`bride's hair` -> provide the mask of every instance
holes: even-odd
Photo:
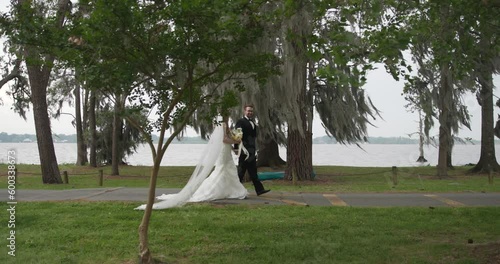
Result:
[[[230,134],[229,119],[229,115],[223,115],[222,118],[222,127],[223,125],[225,135],[229,136]]]
[[[222,115],[222,122],[223,122],[227,124],[229,119],[229,115]]]

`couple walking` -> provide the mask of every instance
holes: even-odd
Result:
[[[261,195],[270,191],[265,189],[263,185],[258,178],[256,162],[256,146],[257,126],[253,118],[253,105],[244,105],[244,117],[240,119],[236,122],[235,128],[241,128],[243,135],[241,140],[232,138],[227,116],[223,116],[222,124],[215,128],[205,149],[201,155],[200,159],[188,182],[179,193],[173,194],[164,194],[156,198],[160,201],[153,205],[153,209],[162,209],[181,206],[188,202],[197,202],[210,201],[220,199],[244,199],[248,194],[248,192],[242,183],[246,172],[248,171],[257,195]],[[238,167],[235,166],[232,155],[232,146],[238,147],[242,143],[240,154],[238,158]],[[145,210],[145,205],[141,205],[135,209],[141,210]]]

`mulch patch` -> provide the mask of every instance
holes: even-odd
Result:
[[[475,258],[481,262],[479,263],[490,264],[499,264],[500,262],[500,242],[491,242],[493,243],[479,244],[472,244],[472,253]]]

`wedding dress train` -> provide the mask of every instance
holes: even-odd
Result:
[[[221,154],[215,166],[215,168],[208,178],[207,177],[189,200],[189,202],[195,202],[210,201],[220,199],[244,199],[248,194],[248,192],[244,186],[240,183],[237,172],[237,169],[232,156],[232,149],[230,144],[224,144]],[[160,196],[159,199],[163,199]]]
[[[240,183],[237,172],[237,169],[232,156],[232,151],[231,144],[225,144],[223,141],[225,130],[222,126],[218,126],[214,131],[206,148],[202,155],[200,160],[188,182],[184,188],[179,193],[173,194],[163,194],[157,197],[160,201],[153,204],[153,209],[163,209],[181,206],[188,202],[196,202],[211,201],[219,199],[244,199],[248,194],[246,188]],[[147,205],[142,205],[134,209],[143,211]]]

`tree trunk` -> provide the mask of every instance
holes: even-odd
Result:
[[[46,65],[42,67],[38,65],[32,65],[28,60],[26,61],[30,84],[31,90],[31,101],[33,105],[33,109],[36,135],[42,175],[42,182],[46,184],[62,183],[62,179],[59,170],[53,142],[50,123],[50,119],[48,114],[47,97],[47,90],[51,67]],[[25,47],[25,54],[26,58],[32,58],[36,52],[30,47]]]
[[[425,140],[423,128],[423,123],[421,111],[419,111],[419,157],[417,160],[417,162],[421,162],[422,163],[427,162],[427,161],[424,156],[424,144]]]
[[[154,263],[152,255],[149,249],[148,232],[150,220],[152,213],[152,207],[154,203],[155,195],[156,183],[160,165],[161,161],[161,157],[158,161],[158,155],[155,159],[152,171],[148,195],[148,200],[146,208],[140,225],[139,226],[139,263],[147,264]]]
[[[450,141],[450,145],[448,149],[447,158],[447,165],[448,169],[454,169],[452,161],[452,157],[453,149],[454,144],[452,135],[451,134],[449,135]],[[451,128],[450,127],[449,132],[451,132]]]
[[[158,142],[158,148],[154,157],[154,162],[151,174],[150,183],[148,193],[148,198],[146,208],[140,225],[138,230],[139,236],[139,263],[143,264],[155,263],[151,253],[149,249],[149,245],[148,236],[149,225],[152,213],[152,209],[156,196],[155,192],[156,188],[158,174],[160,167],[161,162],[163,158],[166,148],[170,143],[166,143],[165,142],[166,146],[163,145],[163,141]],[[160,134],[160,138],[164,138],[165,130],[163,129]],[[153,148],[153,154],[155,150]]]
[[[311,14],[312,4],[308,1],[296,1],[289,7],[292,15],[285,19],[282,30],[287,31],[283,44],[283,55],[284,59],[281,85],[286,86],[286,100],[289,113],[287,117],[288,132],[287,139],[287,149],[286,166],[284,178],[292,181],[301,180],[308,180],[312,179],[313,170],[312,167],[312,136],[310,123],[312,123],[312,97],[307,93],[308,83],[311,85],[308,73],[308,50],[309,46],[308,39],[313,32],[313,22],[307,19]]]
[[[89,121],[90,143],[90,166],[95,167],[97,167],[97,140],[96,119],[96,92],[94,91],[89,92],[91,93],[89,103]]]
[[[148,232],[150,220],[152,213],[152,207],[154,203],[157,178],[161,162],[162,157],[163,155],[158,154],[155,158],[151,176],[149,189],[147,205],[140,225],[139,226],[139,263],[149,264],[154,262],[152,255],[149,249]],[[158,150],[159,152],[162,150]]]
[[[313,180],[312,151],[312,135],[310,121],[310,111],[309,107],[313,105],[306,99],[307,87],[305,81],[307,80],[304,78],[303,88],[297,96],[297,106],[299,109],[300,120],[296,120],[298,128],[288,126],[287,151],[287,164],[284,177],[286,179],[294,181],[299,180]],[[306,75],[305,66],[302,74]],[[300,127],[302,131],[299,130]]]
[[[306,131],[304,137],[300,132],[296,130],[294,131],[289,131],[288,136],[287,159],[287,166],[285,172],[285,178],[292,181],[299,180],[313,180],[312,155],[312,134],[310,131]]]
[[[84,101],[82,111],[83,109],[82,116],[82,122],[83,140],[84,138],[83,143],[85,151],[85,160],[87,164],[89,162],[88,158],[89,132],[89,124],[88,120],[89,116],[89,101],[90,91],[86,91],[84,88],[82,94],[84,95],[83,99]],[[80,86],[81,89],[84,86]]]
[[[39,67],[28,66],[28,71],[31,89],[34,118],[36,135],[42,175],[42,180],[44,184],[62,183],[62,179],[59,170],[51,132],[50,119],[48,113],[48,108],[46,98],[48,79],[48,75],[37,69]]]
[[[451,143],[451,120],[450,115],[453,104],[453,80],[452,71],[450,68],[450,57],[451,55],[449,50],[442,48],[437,51],[438,58],[439,56],[442,60],[439,65],[440,69],[440,81],[438,91],[438,104],[439,114],[438,118],[439,122],[439,149],[438,154],[437,177],[442,178],[448,176],[448,160]],[[439,4],[439,9],[442,19],[440,22],[440,34],[438,40],[444,43],[452,38],[449,28],[450,7],[450,3],[442,0]]]
[[[112,145],[112,170],[111,175],[119,175],[119,165],[121,162],[120,148],[121,142],[121,130],[122,130],[120,114],[121,114],[121,95],[116,95],[114,110],[113,120]]]
[[[306,113],[301,106],[300,114],[302,122],[301,127],[302,125],[303,134],[297,129],[289,129],[288,135],[287,152],[287,165],[284,177],[286,179],[294,181],[299,180],[313,180],[312,153],[312,132],[308,129]],[[305,101],[300,101],[299,104],[302,103]]]
[[[481,155],[476,165],[471,170],[471,172],[483,172],[488,173],[491,171],[500,171],[500,167],[497,161],[495,153],[495,122],[493,106],[494,108],[493,99],[493,71],[490,60],[492,59],[486,54],[491,50],[489,34],[487,33],[482,36],[480,44],[482,47],[481,51],[485,52],[481,56],[481,62],[479,76],[479,83],[481,86],[481,126]]]
[[[279,147],[275,140],[269,139],[270,140],[265,140],[260,145],[263,146],[259,148],[258,156],[257,167],[270,167],[275,168],[280,167],[286,164],[286,163],[279,155]]]
[[[448,171],[448,160],[450,141],[449,134],[450,136],[449,126],[449,122],[450,104],[452,99],[451,82],[449,81],[450,75],[449,65],[445,63],[441,65],[441,78],[439,92],[439,102],[440,107],[439,120],[440,127],[439,128],[439,148],[438,155],[437,176],[441,178],[448,176],[447,169]]]
[[[77,158],[76,165],[81,166],[85,165],[88,161],[87,156],[87,149],[85,143],[83,127],[82,123],[81,104],[81,100],[80,85],[77,81],[74,92],[75,100],[75,116],[77,143]]]

